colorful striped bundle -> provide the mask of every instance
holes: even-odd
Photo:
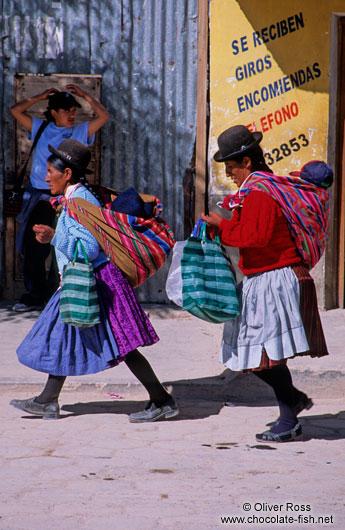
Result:
[[[289,224],[290,232],[305,266],[310,269],[318,262],[325,248],[329,213],[329,196],[327,190],[298,177],[277,176],[264,172],[254,172],[248,179],[237,194],[225,197],[222,206],[229,209],[240,206],[245,196],[252,190],[261,191],[270,195],[280,206]]]
[[[79,198],[66,200],[63,196],[58,199],[62,203],[68,214],[90,231],[113,263],[118,266],[121,271],[133,287],[137,287],[154,274],[165,262],[175,243],[174,235],[168,224],[158,216],[163,207],[158,199],[152,196],[142,195],[146,202],[154,202],[154,217],[146,219],[112,211],[111,209],[98,207],[83,199]]]

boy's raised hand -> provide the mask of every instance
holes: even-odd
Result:
[[[64,87],[74,95],[84,98],[87,95],[85,91],[84,91],[76,85],[72,84],[69,84]]]

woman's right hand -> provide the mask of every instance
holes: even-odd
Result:
[[[203,213],[201,214],[201,218],[206,222],[208,227],[211,228],[216,228],[218,229],[220,224],[223,219],[223,217],[217,213],[212,211],[211,211],[208,216]]]

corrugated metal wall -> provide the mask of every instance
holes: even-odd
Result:
[[[192,160],[195,140],[196,108],[198,0],[70,0],[63,2],[43,0],[13,0],[0,3],[1,7],[2,62],[3,70],[0,97],[1,119],[0,142],[0,177],[13,170],[14,153],[13,149],[14,127],[8,108],[13,104],[13,77],[15,73],[43,73],[102,74],[102,101],[112,117],[102,130],[102,167],[101,180],[103,184],[121,190],[133,185],[138,191],[156,194],[164,204],[164,216],[174,230],[178,240],[184,238],[184,203],[183,180]],[[138,290],[139,298],[144,301],[166,301],[164,290],[166,267]]]

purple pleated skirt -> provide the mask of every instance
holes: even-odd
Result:
[[[126,354],[138,347],[151,345],[159,340],[158,336],[144,311],[136,299],[133,289],[117,267],[109,261],[96,269],[95,274],[101,313],[101,323],[89,328],[81,328],[63,324],[59,313],[60,295],[60,288],[51,298],[31,330],[17,350],[18,359],[24,365],[39,371],[55,375],[82,375],[95,373],[117,365],[126,358]]]

